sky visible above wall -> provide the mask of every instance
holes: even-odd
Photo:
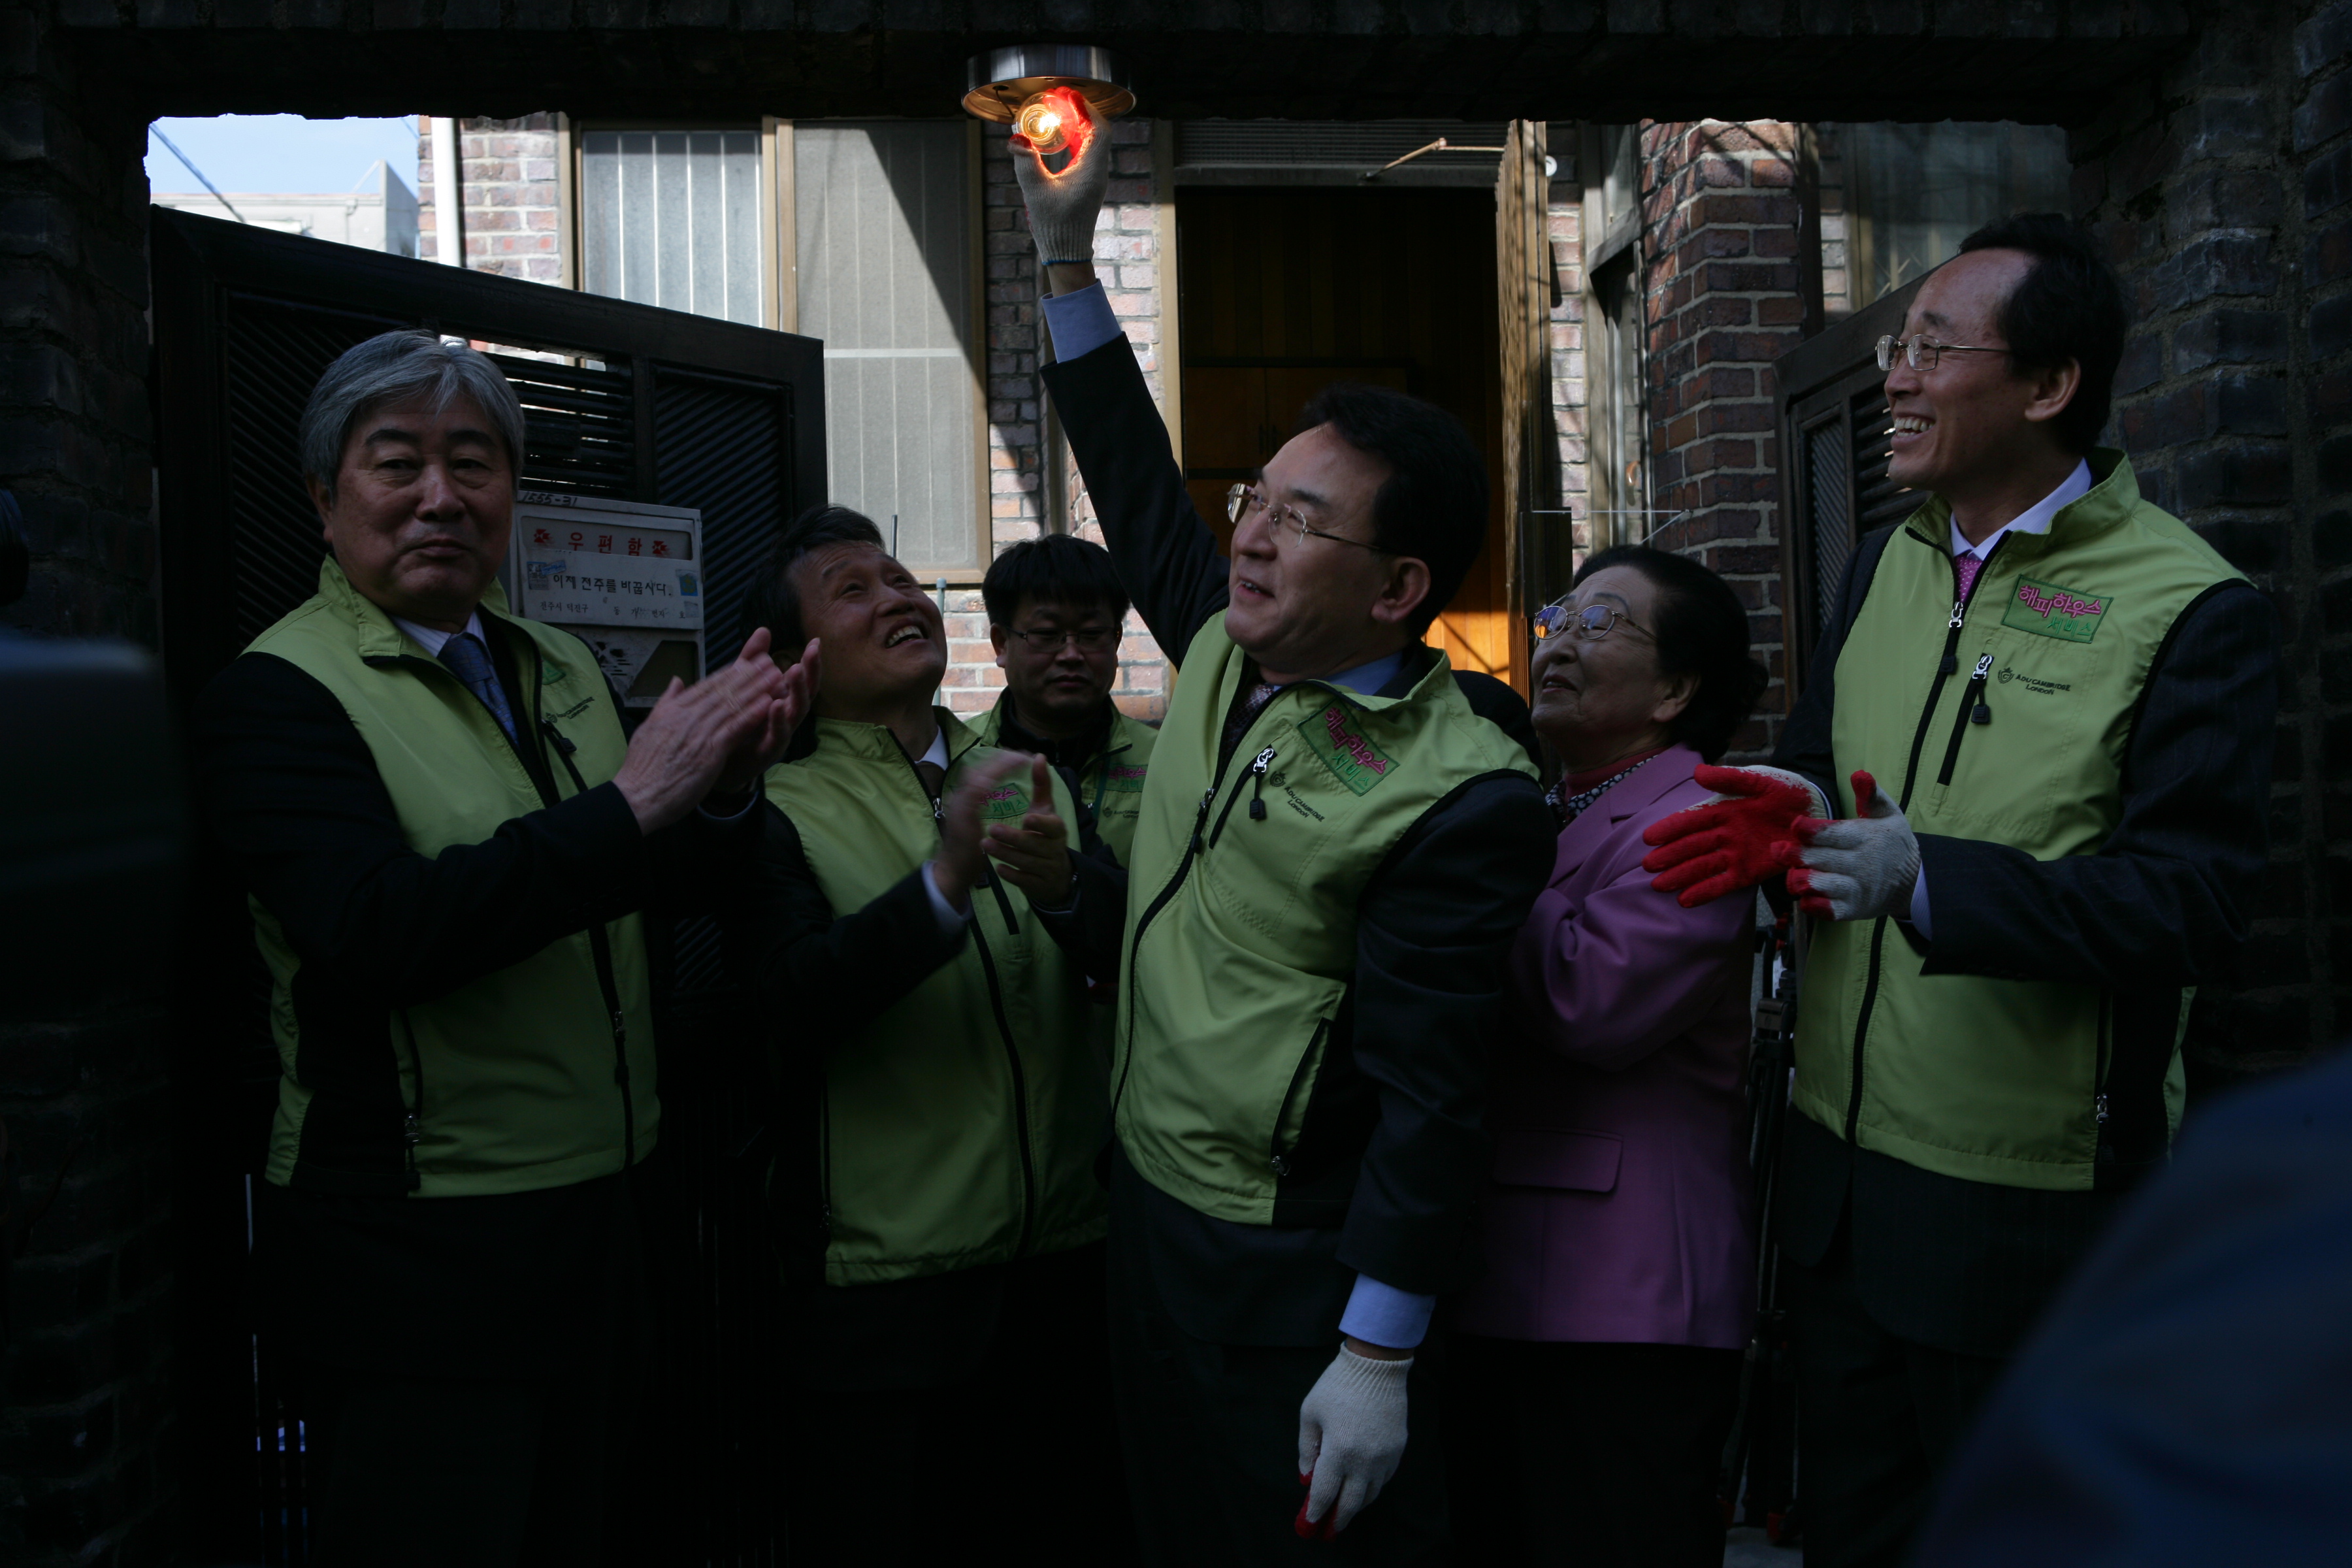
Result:
[[[414,118],[318,120],[283,114],[159,120],[153,123],[223,193],[322,194],[350,192],[381,159],[413,190],[416,183],[417,128]],[[151,130],[145,163],[151,189],[158,193],[200,193],[205,186]]]

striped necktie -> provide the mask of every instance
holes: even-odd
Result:
[[[479,699],[511,741],[516,738],[515,725],[508,700],[485,646],[470,633],[459,633],[450,637],[444,645],[438,658]]]

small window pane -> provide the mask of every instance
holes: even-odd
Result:
[[[984,497],[980,493],[971,267],[971,183],[965,127],[958,121],[860,124],[801,121],[793,135],[800,331],[824,341],[830,489],[833,500],[867,513],[888,533],[896,515],[898,558],[924,572],[971,572],[985,564]]]
[[[1836,128],[1843,157],[1849,230],[1851,304],[1856,310],[1900,288],[1958,254],[1960,240],[1982,224],[2022,211],[2066,211],[2070,169],[2063,129],[2002,122],[1947,122],[1937,123],[1850,123]]]

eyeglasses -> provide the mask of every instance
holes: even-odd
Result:
[[[1566,631],[1577,642],[1596,642],[1607,637],[1620,621],[1637,631],[1645,630],[1622,611],[1597,603],[1575,610],[1567,604],[1568,595],[1537,611],[1532,619],[1538,642]]]
[[[1294,531],[1301,546],[1309,535],[1383,553],[1391,553],[1377,545],[1312,528],[1295,508],[1272,503],[1262,494],[1244,483],[1235,482],[1227,493],[1228,518],[1237,529],[1244,516],[1273,510],[1275,526]]]
[[[1007,634],[1020,640],[1033,650],[1055,653],[1066,645],[1074,645],[1083,652],[1097,652],[1108,647],[1118,640],[1121,631],[1116,627],[1092,627],[1065,631],[1049,629],[1027,630],[1007,627]]]
[[[1937,368],[1941,353],[1949,352],[1970,353],[2008,353],[2007,349],[1943,343],[1922,334],[1915,334],[1905,340],[1888,333],[1878,339],[1874,347],[1877,367],[1883,373],[1892,371],[1897,350],[1901,351],[1904,361],[1913,371],[1931,371]]]

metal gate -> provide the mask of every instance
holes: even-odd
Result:
[[[299,475],[296,426],[316,379],[344,349],[389,328],[421,327],[481,342],[518,388],[528,420],[522,486],[700,509],[708,644],[714,665],[741,644],[746,595],[782,520],[824,497],[822,346],[817,341],[158,209],[152,216],[163,639],[168,684],[180,711],[252,637],[312,593],[325,545]],[[780,1561],[782,1528],[767,1501],[787,1438],[771,1387],[777,1319],[772,1252],[751,1184],[751,1148],[764,1123],[764,1075],[707,921],[653,931],[663,1148],[645,1167],[658,1362],[635,1472],[644,1516],[614,1561],[753,1566]],[[279,1071],[265,1023],[267,987],[232,871],[216,862],[199,864],[173,1031],[178,1163],[173,1233],[178,1319],[174,1365],[184,1548],[191,1561],[307,1562],[299,1394],[267,1337],[257,1338],[247,1292],[250,1182],[257,1180]]]
[[[1898,333],[1918,283],[1915,281],[1812,337],[1775,363],[1782,485],[1784,608],[1790,699],[1801,690],[1822,629],[1856,543],[1868,531],[1900,521],[1918,505],[1918,498],[1886,480],[1892,425],[1874,349],[1879,336]]]

